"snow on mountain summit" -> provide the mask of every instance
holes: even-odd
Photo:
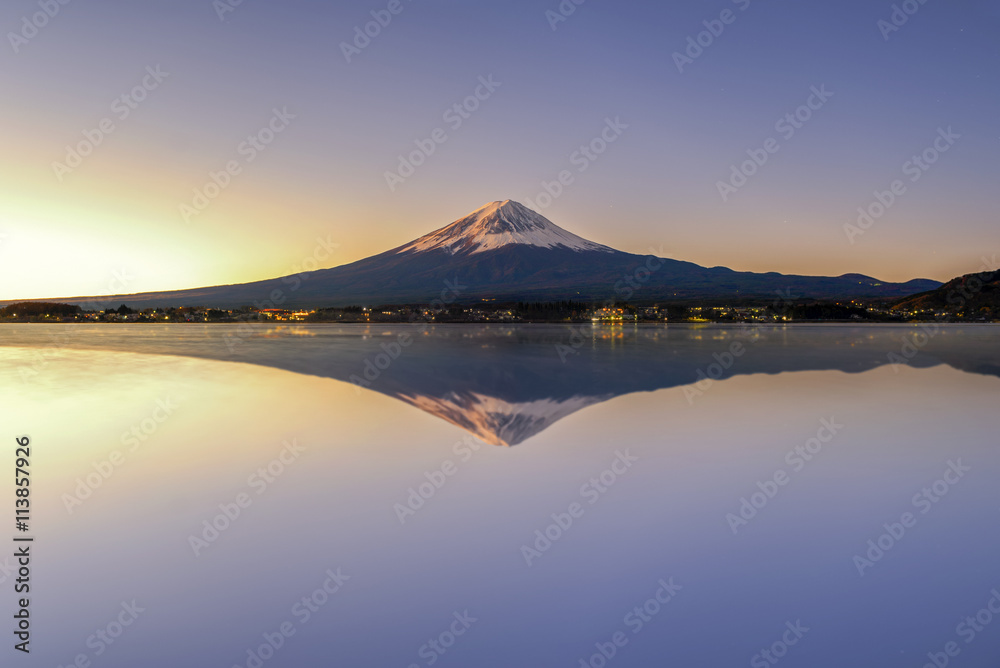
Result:
[[[424,236],[402,247],[397,253],[416,252],[440,249],[453,254],[474,254],[514,244],[520,244],[546,248],[562,247],[577,251],[616,252],[611,248],[586,240],[559,227],[541,215],[512,200],[504,200],[491,203],[441,229]]]

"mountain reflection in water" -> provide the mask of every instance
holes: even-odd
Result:
[[[573,412],[624,394],[687,386],[694,397],[713,382],[744,374],[775,374],[797,371],[835,370],[854,374],[886,365],[907,365],[923,368],[944,364],[969,373],[1000,376],[1000,349],[992,344],[997,329],[989,326],[855,326],[835,325],[735,326],[477,325],[343,325],[281,326],[247,324],[239,325],[84,325],[44,326],[56,347],[173,355],[261,365],[346,382],[399,399],[470,432],[489,444],[519,445]],[[8,326],[0,336],[0,345],[39,346],[39,325]]]

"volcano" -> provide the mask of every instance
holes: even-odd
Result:
[[[898,298],[939,288],[940,282],[920,279],[902,283],[889,283],[861,274],[825,277],[739,272],[723,267],[708,268],[684,261],[624,252],[581,238],[513,200],[494,201],[442,228],[389,251],[342,266],[251,283],[174,291],[100,297],[59,298],[59,302],[84,305],[97,301],[136,308],[184,306],[235,308],[244,306],[298,308],[342,307],[352,305],[427,304],[447,293],[449,302],[467,303],[485,300],[512,301],[604,300],[685,301],[712,299],[774,299],[776,294],[808,299]]]
[[[475,254],[500,249],[509,245],[556,249],[567,249],[580,252],[616,253],[614,249],[586,240],[559,227],[541,215],[512,200],[490,203],[446,227],[418,239],[397,250],[397,254],[443,250],[451,254]]]

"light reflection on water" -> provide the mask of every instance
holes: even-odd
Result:
[[[255,331],[236,353],[226,347],[219,328],[77,328],[39,362],[49,332],[37,327],[0,330],[0,410],[9,438],[27,432],[33,439],[36,649],[27,665],[68,665],[81,652],[101,666],[247,665],[247,652],[288,620],[296,631],[264,666],[423,666],[436,651],[424,646],[466,611],[477,620],[434,664],[441,666],[579,666],[621,631],[627,640],[607,665],[744,666],[799,619],[809,630],[781,662],[806,666],[922,666],[950,640],[961,643],[961,666],[995,666],[1000,637],[991,626],[966,644],[955,624],[983,608],[1000,582],[998,560],[997,339],[996,328],[955,328],[936,337],[905,367],[887,362],[907,328],[783,328],[762,331],[721,379],[691,401],[690,384],[742,333],[714,328],[625,331],[612,343],[600,329],[563,362],[554,347],[569,342],[565,328],[431,328],[365,391],[345,381],[402,328],[313,327]],[[853,558],[909,510],[917,521],[861,578]],[[86,640],[134,599],[146,611],[98,657]],[[971,469],[924,515],[913,500],[958,459]],[[789,480],[734,534],[727,519],[781,470]],[[189,536],[204,535],[204,522],[236,504],[242,493],[251,501],[197,557]],[[788,455],[815,436],[826,418],[844,425],[799,471]],[[581,508],[572,525],[527,565],[525,550],[576,502]],[[645,604],[670,577],[683,589],[640,629],[630,611]],[[351,578],[306,620],[300,605],[338,569]],[[124,461],[69,513],[66,500],[117,451]],[[600,477],[625,452],[639,460],[607,484]],[[400,512],[415,491],[441,481],[414,514]],[[305,449],[295,458],[287,454],[288,442]]]

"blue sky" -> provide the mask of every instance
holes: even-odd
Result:
[[[579,235],[631,252],[660,248],[669,257],[744,270],[815,274],[860,272],[891,280],[951,277],[976,270],[1000,250],[995,233],[1000,111],[1000,11],[996,2],[928,0],[886,37],[878,22],[892,20],[893,2],[688,1],[664,4],[588,0],[555,24],[556,1],[474,2],[403,0],[389,13],[389,0],[321,2],[248,0],[224,13],[210,0],[151,1],[72,0],[34,32],[24,27],[40,9],[37,1],[11,0],[1,10],[0,85],[12,93],[0,112],[10,140],[0,164],[4,186],[0,214],[0,298],[120,292],[106,285],[124,271],[126,292],[246,281],[286,274],[325,241],[338,246],[325,265],[346,263],[407,242],[495,199],[546,203],[541,213]],[[898,179],[906,190],[861,236],[844,231]],[[771,137],[779,148],[724,200],[719,186]],[[833,94],[786,138],[774,125],[824,85]],[[904,173],[904,163],[927,150],[948,127],[956,138],[916,182]],[[122,118],[114,101],[143,83],[148,66],[169,74]],[[276,110],[292,117],[252,159],[239,147],[270,125]],[[348,61],[343,50],[374,13],[388,23]],[[107,118],[115,125],[69,172],[70,152]],[[400,172],[400,157],[432,145],[412,174],[388,187],[386,172]],[[703,50],[679,71],[673,56],[713,27],[718,35],[702,35]],[[537,197],[566,170],[572,177],[556,198]],[[239,169],[217,193],[209,183],[234,160]],[[598,140],[609,120],[622,129],[606,147]],[[582,159],[579,150],[593,143],[604,152]],[[480,77],[499,83],[484,96]],[[468,106],[456,128],[454,104]]]

